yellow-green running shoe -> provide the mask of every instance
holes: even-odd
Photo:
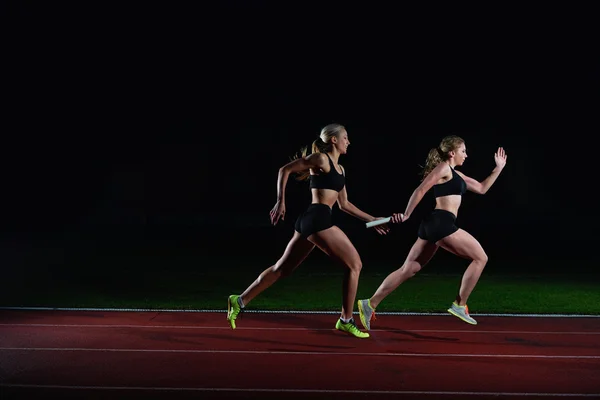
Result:
[[[358,300],[358,307],[360,318],[362,324],[366,330],[370,330],[370,323],[372,319],[376,319],[375,316],[375,309],[371,307],[370,298],[365,300]]]
[[[463,306],[458,305],[456,302],[453,302],[451,306],[447,311],[451,314],[470,324],[475,325],[477,325],[477,321],[470,316],[469,313],[468,307],[467,305]]]
[[[230,295],[228,298],[228,308],[227,319],[232,329],[236,329],[236,325],[235,321],[238,315],[242,309],[238,302],[239,295]]]
[[[349,321],[350,322],[345,323],[340,320],[339,318],[335,326],[338,330],[349,333],[354,336],[360,338],[366,338],[370,337],[370,334],[365,332],[360,331],[357,327],[355,322],[353,318]]]

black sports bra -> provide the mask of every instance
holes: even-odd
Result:
[[[310,188],[321,189],[330,189],[334,190],[338,192],[344,188],[345,184],[345,175],[338,173],[334,166],[333,162],[327,153],[325,153],[329,159],[330,169],[330,173],[322,173],[318,175],[310,175]]]
[[[437,184],[433,186],[433,190],[435,198],[450,195],[464,195],[467,190],[466,183],[462,177],[451,167],[453,178],[441,184]]]

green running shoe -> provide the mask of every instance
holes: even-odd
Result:
[[[242,309],[238,302],[239,295],[230,295],[228,298],[228,308],[227,319],[232,329],[236,329],[236,325],[235,321],[238,315]]]
[[[338,330],[349,333],[354,336],[360,338],[366,338],[370,337],[370,334],[365,332],[360,331],[357,327],[355,322],[353,318],[349,321],[350,322],[345,323],[340,320],[339,318],[335,326]]]

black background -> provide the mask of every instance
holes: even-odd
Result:
[[[419,180],[419,165],[446,134],[457,134],[465,139],[469,157],[461,171],[481,181],[494,169],[494,152],[502,145],[508,154],[508,164],[488,195],[467,194],[457,223],[478,238],[492,259],[529,260],[534,269],[550,259],[558,270],[590,271],[596,259],[596,181],[599,78],[595,27],[588,9],[459,6],[441,5],[372,7],[344,4],[323,6],[304,2],[280,4],[230,2],[193,4],[27,2],[4,8],[5,29],[2,142],[2,241],[5,270],[11,270],[10,251],[43,243],[72,252],[88,243],[119,243],[122,249],[168,247],[174,252],[191,247],[222,258],[265,256],[274,262],[292,234],[294,218],[311,202],[307,183],[288,183],[288,215],[282,226],[270,227],[269,212],[276,200],[277,171],[303,146],[312,143],[326,123],[337,122],[346,126],[351,143],[348,154],[339,159],[346,169],[348,198],[361,209],[378,217],[402,211]],[[383,238],[364,228],[364,223],[334,209],[337,223],[348,233],[366,262],[377,259],[401,261],[416,238],[418,219],[434,205],[429,196],[418,206],[413,219]],[[195,268],[215,268],[207,262]]]

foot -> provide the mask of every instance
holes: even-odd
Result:
[[[370,334],[365,332],[360,331],[357,327],[355,322],[353,318],[349,321],[350,322],[345,323],[340,320],[339,318],[335,326],[338,330],[349,333],[354,336],[360,338],[366,338],[370,337]]]
[[[451,314],[470,324],[475,325],[477,325],[477,321],[471,317],[470,318],[468,307],[467,305],[463,306],[458,305],[458,303],[454,302],[453,301],[452,305],[447,311]]]
[[[363,326],[366,330],[370,330],[370,325],[371,319],[375,319],[375,309],[371,307],[370,298],[365,300],[358,300],[358,308],[361,322]]]
[[[230,295],[228,299],[228,308],[227,319],[232,329],[236,329],[236,325],[235,321],[237,317],[241,310],[241,307],[238,302],[239,295]]]

